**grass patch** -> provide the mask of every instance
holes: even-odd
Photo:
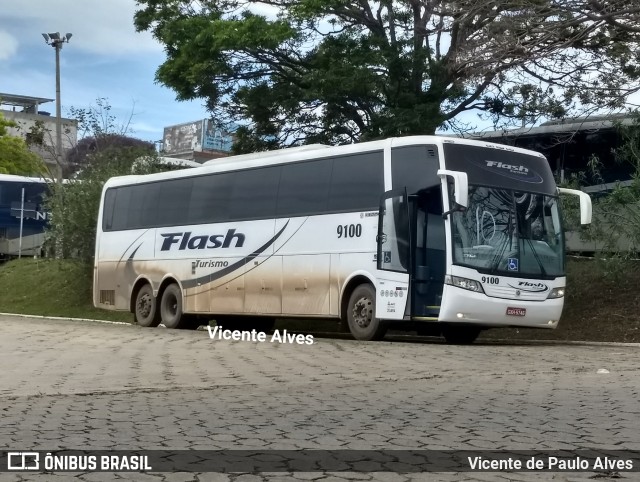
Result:
[[[557,330],[503,328],[488,330],[481,335],[481,339],[494,339],[498,338],[518,340],[537,339],[595,341],[640,342],[640,299],[637,288],[640,284],[640,261],[629,261],[624,264],[607,263],[596,260],[579,260],[571,259],[568,263],[567,295],[563,315]],[[29,258],[10,262],[0,265],[0,311],[4,312],[51,316],[86,318],[131,322],[134,315],[127,312],[115,312],[93,308],[92,303],[92,267],[74,260],[34,259]],[[280,319],[275,326],[299,332],[339,331],[338,321],[316,320],[296,320]]]
[[[36,315],[95,319],[132,322],[132,314],[125,312],[113,312],[94,308],[92,304],[92,267],[78,261],[40,258],[42,259],[23,258],[0,265],[0,311],[4,312]]]

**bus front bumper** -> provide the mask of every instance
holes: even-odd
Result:
[[[525,301],[490,297],[483,293],[478,293],[452,286],[445,286],[438,321],[443,322],[474,324],[490,327],[510,326],[553,329],[557,327],[563,308],[564,298],[548,299],[541,301]]]

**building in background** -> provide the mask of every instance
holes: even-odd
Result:
[[[41,110],[41,105],[54,101],[54,99],[35,97],[5,93],[0,93],[0,112],[6,119],[14,121],[18,126],[8,129],[8,134],[22,138],[28,142],[30,149],[40,155],[44,160],[51,173],[56,172],[58,168],[56,160],[56,117],[47,111]],[[62,132],[62,158],[66,160],[66,154],[77,142],[77,120],[61,118]],[[34,133],[34,127],[38,133]]]
[[[560,182],[569,181],[573,176],[581,175],[583,183],[587,185],[607,184],[630,180],[633,172],[632,167],[629,163],[616,162],[615,150],[622,145],[623,139],[620,130],[620,126],[629,126],[633,124],[633,118],[625,113],[620,115],[594,116],[579,118],[571,118],[543,123],[538,126],[467,134],[464,137],[515,146],[540,152],[547,158],[556,178]],[[593,177],[588,165],[595,157],[601,165],[600,176]]]
[[[545,155],[558,182],[570,181],[574,178],[580,179],[581,189],[595,199],[609,194],[616,186],[626,186],[633,183],[634,167],[632,163],[622,162],[616,158],[615,151],[623,145],[624,139],[619,128],[634,126],[634,118],[627,114],[573,118],[546,122],[534,127],[476,133],[464,136],[490,142],[499,143],[538,151]],[[588,239],[582,236],[580,231],[565,231],[566,249],[570,252],[585,255],[612,249],[610,245],[603,239]],[[627,238],[618,238],[616,248],[627,252],[632,245]],[[596,174],[590,167],[595,159],[599,167]],[[619,213],[622,221],[627,213]],[[593,207],[597,213],[598,208],[597,204]]]
[[[161,152],[163,156],[191,160],[201,163],[205,161],[230,155],[234,139],[234,134],[222,130],[219,126],[209,119],[205,119],[196,121],[165,127],[162,141]]]

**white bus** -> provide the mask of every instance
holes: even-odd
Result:
[[[415,136],[336,147],[310,146],[226,158],[184,171],[112,178],[104,186],[97,230],[94,279],[94,306],[133,312],[139,325],[190,329],[206,316],[230,328],[266,330],[281,317],[342,319],[357,340],[381,339],[389,327],[417,326],[425,331],[433,328],[453,343],[471,343],[484,328],[503,326],[556,328],[562,311],[565,288],[565,252],[558,190],[545,157],[534,152],[484,142],[433,136]],[[582,223],[590,222],[590,199],[584,192],[565,190],[580,196]]]

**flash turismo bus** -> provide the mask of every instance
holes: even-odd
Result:
[[[580,196],[581,223],[591,222],[591,201],[584,192],[557,188],[546,158],[534,151],[477,141],[433,136],[415,136],[336,147],[317,145],[211,160],[200,167],[167,173],[112,178],[104,185],[97,229],[94,277],[94,306],[133,312],[139,325],[193,328],[202,319],[213,319],[228,328],[268,330],[279,317],[342,319],[357,340],[381,339],[389,327],[417,327],[423,331],[436,331],[452,343],[471,343],[483,329],[502,326],[556,328],[562,311],[566,284],[564,239],[559,201],[560,192]]]

